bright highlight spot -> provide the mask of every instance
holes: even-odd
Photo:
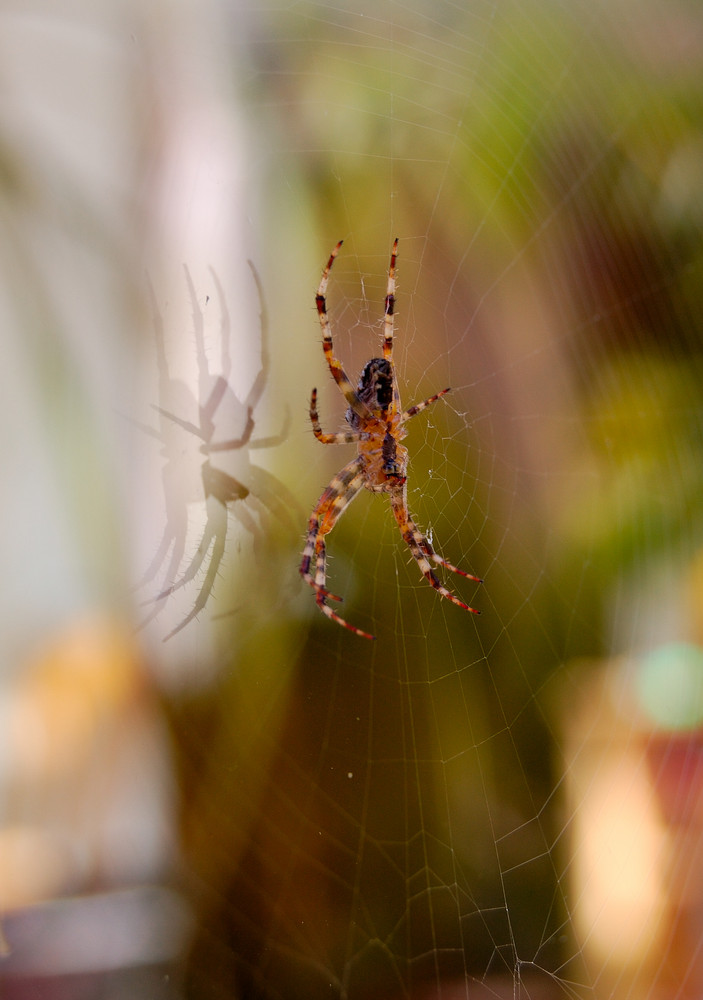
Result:
[[[693,644],[685,643],[670,643],[655,650],[642,659],[636,682],[636,690],[641,707],[656,726],[675,730],[695,728],[703,723],[703,649]]]
[[[593,767],[579,792],[579,803],[573,828],[573,874],[577,890],[573,903],[574,922],[581,938],[601,963],[612,967],[637,966],[655,949],[665,909],[665,898],[662,892],[665,839],[647,775],[638,752],[624,752],[619,744],[613,744],[591,760]]]

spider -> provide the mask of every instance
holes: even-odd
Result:
[[[327,602],[343,600],[326,589],[326,538],[339,518],[363,487],[375,493],[386,493],[401,534],[428,583],[442,596],[462,608],[475,614],[481,613],[464,603],[443,585],[431,567],[432,562],[481,584],[481,579],[460,569],[435,552],[430,542],[414,523],[407,506],[407,449],[399,443],[406,435],[405,423],[451,390],[446,388],[406,410],[402,410],[392,357],[394,329],[395,277],[398,242],[396,238],[391,253],[384,313],[383,358],[373,358],[366,363],[355,390],[334,352],[326,301],[326,293],[330,271],[343,243],[339,242],[334,248],[324,269],[316,296],[316,304],[322,332],[324,354],[329,370],[349,405],[345,416],[351,430],[338,433],[323,433],[318,417],[316,388],[311,389],[310,418],[315,437],[324,444],[357,443],[357,456],[339,471],[323,492],[309,519],[307,537],[300,567],[302,578],[315,590],[317,607],[330,619],[359,636],[370,639],[376,637],[346,622]]]

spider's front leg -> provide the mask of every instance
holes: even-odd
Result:
[[[444,396],[451,391],[450,387],[445,389],[427,398],[420,403],[416,404],[405,411],[402,415],[401,422],[403,423],[421,412],[433,403]]]
[[[392,359],[394,328],[395,298],[396,283],[395,274],[399,239],[395,238],[393,245],[388,274],[384,311],[384,330],[383,357],[388,360]]]
[[[327,433],[323,432],[319,420],[319,415],[317,409],[317,388],[312,388],[310,408],[309,412],[313,430],[316,438],[324,444],[332,444],[353,443],[364,439],[366,435],[359,432],[348,431],[350,432]]]
[[[329,276],[332,266],[343,243],[341,239],[334,248],[324,269],[315,298],[323,340],[323,350],[328,367],[334,379],[353,411],[361,418],[367,418],[371,415],[369,409],[359,398],[341,363],[336,357],[334,353],[330,324],[327,314],[326,294]]]

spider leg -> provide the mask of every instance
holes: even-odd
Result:
[[[163,600],[193,579],[209,550],[214,537],[216,542],[207,574],[197,598],[191,610],[181,622],[162,638],[165,642],[184,628],[204,609],[213,587],[216,573],[224,551],[224,538],[220,541],[217,536],[207,525],[205,532],[195,556],[184,575],[179,581],[163,592],[154,600],[158,603]],[[144,624],[152,619],[148,617]],[[159,612],[154,612],[153,617]]]
[[[286,405],[283,425],[279,433],[268,437],[248,441],[249,449],[274,447],[283,444],[287,439],[290,431],[291,417],[290,408]]]
[[[149,582],[154,578],[166,559],[169,549],[173,545],[168,567],[163,580],[174,580],[182,559],[185,547],[186,527],[185,517],[181,518],[179,513],[177,528],[169,520],[157,552],[138,586],[140,587]],[[149,606],[153,609],[138,623],[137,630],[145,628],[161,611],[161,600],[157,597],[140,602],[140,606]]]
[[[202,606],[197,607],[197,601],[195,615],[201,610],[212,588],[213,577],[207,590],[213,560],[217,562],[216,571],[222,556],[215,560],[221,538],[221,547],[223,552],[227,529],[227,503],[246,499],[250,490],[233,477],[214,467],[206,460],[201,469],[207,512],[207,520],[201,541],[194,556],[181,577],[163,590],[150,603],[159,602],[192,581],[203,564],[214,538],[215,545],[204,584],[199,594],[198,602],[206,590]],[[216,507],[211,507],[211,500],[217,503]],[[190,615],[186,621],[190,621],[194,615]],[[182,534],[185,536],[185,525]]]
[[[325,602],[329,599],[336,600],[340,600],[326,590],[316,586],[316,603],[319,609],[330,619],[358,636],[372,640],[374,640],[375,636],[349,623],[336,612],[330,605]],[[319,553],[318,551],[317,567],[318,573],[325,574],[326,556],[324,542],[322,539]]]
[[[203,439],[203,433],[200,427],[197,426],[191,422],[177,416],[158,405],[152,404],[153,408],[167,418],[185,430],[202,439]]]
[[[214,516],[209,513],[203,537],[195,556],[182,579],[169,590],[167,594],[189,582],[195,575],[212,544],[212,552],[206,575],[193,607],[186,617],[164,637],[164,642],[187,626],[205,607],[210,596],[225,551],[227,530],[227,507],[216,501],[219,509]]]
[[[166,562],[170,549],[172,553],[166,570],[161,579],[170,584],[175,578],[184,554],[187,528],[187,514],[185,505],[179,502],[178,495],[179,477],[172,463],[167,463],[162,471],[163,492],[166,504],[166,524],[157,551],[136,587],[141,587],[155,579]],[[138,626],[143,628],[156,614],[152,614]],[[142,602],[142,606],[156,603],[156,599],[152,598]]]
[[[324,580],[320,584],[310,571],[314,556],[316,560],[320,544],[324,547],[324,536],[332,530],[336,521],[357,493],[363,484],[361,469],[361,459],[357,457],[345,466],[332,480],[323,492],[309,520],[307,537],[300,568],[300,572],[306,582],[314,588],[324,587]]]
[[[162,591],[152,600],[156,602],[161,601],[186,585],[193,580],[203,563],[217,533],[211,516],[208,512],[208,516],[201,540],[193,557],[183,574],[178,580]]]
[[[212,393],[208,393],[209,384],[211,377],[205,346],[204,329],[204,316],[189,268],[184,264],[183,269],[191,305],[192,326],[198,375],[198,395],[202,416],[211,421],[219,402],[215,388]],[[220,377],[226,389],[228,372],[224,372],[224,377]]]
[[[153,580],[165,562],[172,545],[174,546],[169,571],[175,573],[182,557],[182,547],[179,543],[179,539],[184,539],[186,531],[186,518],[181,516],[179,511],[178,517],[173,519],[177,524],[169,517],[160,542],[155,554],[136,586],[139,589]],[[153,603],[153,599],[150,599],[147,603]],[[165,578],[169,579],[169,573]]]
[[[315,590],[317,606],[326,616],[355,634],[365,638],[374,639],[372,635],[348,623],[327,604],[328,600],[342,600],[326,588],[326,554],[325,537],[333,528],[339,518],[364,485],[361,459],[357,457],[340,471],[324,491],[309,521],[307,538],[301,561],[300,572],[304,580]]]
[[[437,393],[404,411],[401,418],[401,424],[413,417],[425,409],[430,405],[451,391],[450,387],[445,389]]]
[[[201,449],[206,453],[236,450],[248,444],[255,425],[252,408],[250,406],[247,411],[247,418],[244,430],[241,437],[237,439],[231,439],[208,444]]]
[[[319,417],[317,409],[317,389],[313,388],[311,396],[310,410],[309,410],[313,431],[317,439],[325,444],[332,444],[353,443],[362,440],[365,436],[358,432],[354,432],[324,433],[319,422]]]
[[[207,439],[211,438],[215,430],[214,417],[217,410],[225,394],[230,387],[225,377],[221,375],[216,377],[211,391],[205,403],[200,406],[200,423],[203,435]]]
[[[256,286],[259,303],[260,349],[260,369],[250,390],[246,402],[255,408],[262,396],[267,384],[269,372],[269,362],[270,358],[268,347],[269,336],[268,313],[266,308],[263,287],[258,273],[252,261],[247,260]]]
[[[420,531],[410,516],[405,495],[391,496],[391,506],[402,535],[409,547],[424,576],[430,584],[439,594],[458,606],[475,614],[480,614],[480,611],[471,607],[462,601],[443,585],[432,569],[428,560],[431,560],[463,576],[478,582],[482,582],[479,578],[467,573],[445,560],[434,551],[429,541]]]
[[[327,314],[326,293],[330,270],[344,241],[339,241],[333,250],[323,272],[316,296],[316,303],[323,339],[323,349],[326,360],[331,373],[350,406],[358,416],[368,419],[371,415],[369,409],[359,398],[341,363],[334,354],[330,324]]]
[[[338,600],[326,590],[317,589],[316,598],[317,607],[330,619],[358,636],[372,640],[374,640],[375,636],[362,630],[359,628],[350,624],[343,618],[331,607],[325,601],[329,599]],[[324,543],[323,541],[321,551],[318,555],[318,569],[324,576],[326,557]]]
[[[392,359],[394,327],[395,291],[396,287],[395,276],[395,269],[398,245],[397,237],[394,242],[391,255],[388,275],[387,290],[385,301],[384,318],[384,330],[383,357],[388,360]]]
[[[230,315],[225,292],[214,268],[210,265],[209,270],[215,286],[221,315],[220,330],[220,346],[221,354],[220,363],[222,375],[228,382],[232,367],[232,361],[230,353],[231,331]]]
[[[297,531],[297,519],[302,514],[299,502],[281,481],[273,474],[262,468],[252,465],[248,473],[249,495],[260,501],[269,513],[277,518],[281,524],[293,531]]]
[[[340,470],[324,490],[313,511],[308,522],[308,532],[300,568],[301,577],[312,587],[317,585],[310,569],[319,544],[332,529],[341,512],[356,495],[363,484],[361,472],[361,461],[358,456]],[[352,496],[348,496],[351,482],[355,483]]]

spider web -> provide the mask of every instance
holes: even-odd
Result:
[[[701,987],[700,850],[691,848],[700,827],[701,652],[696,582],[700,529],[700,411],[696,280],[701,261],[699,14],[686,4],[499,3],[268,4],[232,13],[252,179],[258,177],[259,265],[273,332],[271,410],[287,403],[295,417],[285,453],[261,459],[290,484],[305,518],[323,487],[354,453],[350,447],[321,448],[306,425],[306,401],[317,384],[323,429],[339,429],[345,405],[324,367],[312,297],[321,267],[338,238],[346,240],[330,279],[328,306],[337,353],[352,378],[378,350],[391,239],[400,236],[395,358],[404,406],[450,385],[453,392],[409,425],[409,502],[417,522],[444,557],[486,580],[481,588],[443,572],[446,584],[483,612],[479,620],[442,600],[422,581],[381,496],[361,495],[329,538],[329,587],[344,597],[344,617],[378,637],[373,644],[350,635],[316,613],[310,592],[282,597],[269,565],[243,547],[229,561],[231,593],[256,592],[218,634],[236,649],[217,689],[228,718],[219,722],[188,818],[192,836],[185,853],[204,886],[200,928],[186,972],[194,994],[280,997],[693,996]],[[184,739],[196,710],[187,699],[175,701],[176,732]],[[187,763],[204,751],[185,743]]]
[[[135,240],[114,206],[94,226],[116,244],[93,255],[85,305],[62,242],[27,239],[26,255],[53,294],[31,300],[32,351],[50,362],[75,352],[86,371],[60,370],[62,424],[47,409],[16,432],[25,444],[49,425],[49,450],[73,459],[10,475],[16,539],[7,545],[7,564],[48,568],[36,584],[31,621],[44,605],[60,617],[100,576],[102,604],[128,618],[158,689],[179,796],[179,891],[192,907],[194,930],[169,996],[279,998],[698,998],[703,988],[701,874],[703,675],[701,480],[701,13],[685,0],[394,2],[212,3],[154,12],[137,5],[128,17],[107,2],[107,36],[128,22],[114,76],[139,80],[130,107],[138,157],[110,158],[112,170],[133,180],[113,203],[139,207],[145,240]],[[382,497],[363,490],[328,538],[328,583],[346,620],[378,637],[367,642],[324,618],[297,573],[308,516],[324,487],[353,456],[353,446],[322,447],[311,434],[307,406],[315,385],[323,430],[341,430],[346,406],[324,364],[314,298],[322,266],[342,238],[326,297],[336,352],[352,379],[380,350],[389,253],[399,237],[395,362],[405,408],[450,385],[452,390],[407,425],[409,510],[442,557],[485,580],[481,586],[439,567],[441,580],[482,615],[470,616],[425,583]],[[72,555],[66,511],[54,504],[46,523],[25,513],[56,479],[70,498],[90,557]],[[80,228],[84,194],[76,155],[87,139],[69,132],[56,190],[73,178],[65,226]],[[94,338],[95,314],[128,297],[129,333]],[[8,153],[7,175],[26,202],[55,183],[40,164],[25,188]],[[31,400],[8,383],[6,396],[31,415]],[[48,343],[58,313],[69,350]],[[14,586],[5,613],[11,619],[26,600]],[[115,507],[123,518],[124,553],[114,539]],[[114,253],[122,282],[102,270]],[[95,73],[108,61],[96,46]],[[124,446],[114,458],[104,440]]]

